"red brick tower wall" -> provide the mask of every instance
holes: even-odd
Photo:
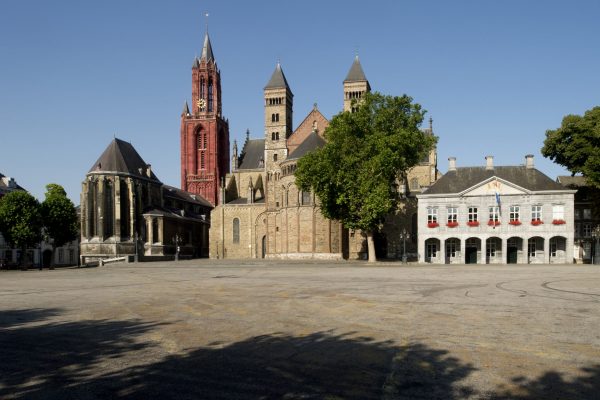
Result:
[[[181,118],[181,189],[198,194],[214,205],[218,205],[219,197],[219,183],[229,170],[229,133],[228,122],[222,117],[220,73],[214,60],[203,58],[194,62],[192,69],[192,101],[189,114],[183,112]]]

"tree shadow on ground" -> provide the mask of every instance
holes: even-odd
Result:
[[[100,320],[77,322],[49,322],[44,320],[60,314],[60,309],[31,309],[29,310],[18,310],[0,311],[0,398],[28,398],[32,397],[45,398],[48,389],[57,389],[65,394],[70,385],[79,384],[93,376],[97,376],[100,364],[112,359],[117,359],[133,351],[144,349],[148,344],[136,342],[135,337],[153,328],[156,324],[131,321],[114,321]],[[69,398],[63,395],[55,398]]]
[[[215,343],[211,347],[197,349],[182,356],[171,356],[155,364],[130,368],[102,378],[90,385],[106,388],[111,385],[112,389],[109,395],[114,398],[143,399],[360,399],[447,399],[460,398],[469,388],[458,388],[459,381],[467,376],[474,368],[448,356],[446,351],[432,349],[420,344],[398,347],[389,342],[379,342],[352,334],[334,335],[328,332],[319,332],[304,336],[274,334],[255,337],[225,346]]]
[[[589,367],[581,368],[582,375],[574,378],[566,378],[564,374],[554,371],[549,371],[535,379],[528,379],[525,377],[516,377],[511,380],[513,388],[499,388],[496,394],[492,395],[490,399],[497,400],[534,400],[541,399],[550,400],[554,399],[559,400],[589,400],[600,399],[600,363]]]

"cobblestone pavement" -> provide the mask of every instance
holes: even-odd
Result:
[[[373,266],[359,262],[282,262],[192,260],[175,263],[118,264],[92,268],[0,272],[0,398],[49,399],[379,399],[600,399],[600,268],[596,266],[407,266],[386,262]]]

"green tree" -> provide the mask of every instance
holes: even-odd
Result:
[[[19,265],[23,265],[23,259],[27,248],[35,246],[41,241],[42,221],[40,211],[40,204],[33,196],[24,191],[14,191],[0,198],[0,229],[7,243],[11,246],[21,250],[20,254]]]
[[[45,199],[41,205],[41,213],[46,236],[52,245],[51,269],[54,265],[54,256],[56,248],[76,239],[78,234],[78,220],[75,207],[71,200],[67,196],[63,187],[57,184],[48,184],[46,187]]]
[[[575,115],[568,115],[563,118],[561,127],[555,130],[547,130],[544,145],[541,150],[543,156],[565,167],[573,174],[582,173],[590,185],[600,188],[600,107],[595,107],[587,111],[583,116]]]
[[[335,116],[324,133],[326,141],[325,146],[308,154],[299,160],[295,175],[297,184],[301,190],[313,190],[319,199],[322,214],[327,218],[340,220],[346,228],[363,230],[367,236],[369,261],[376,261],[373,236],[387,214],[396,209],[399,195],[395,189],[398,181],[403,179],[409,169],[419,163],[437,141],[433,136],[424,134],[419,128],[425,112],[409,96],[395,97],[374,93],[365,95],[361,101],[357,113],[343,112]]]

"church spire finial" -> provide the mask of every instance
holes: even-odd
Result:
[[[206,29],[203,46],[201,55],[200,59],[205,61],[207,62],[214,61],[214,57],[212,48],[208,32],[208,18],[209,14],[205,12],[206,22]]]
[[[430,115],[429,122],[429,127],[431,132],[433,132],[432,123],[433,125],[433,120],[431,116]]]

